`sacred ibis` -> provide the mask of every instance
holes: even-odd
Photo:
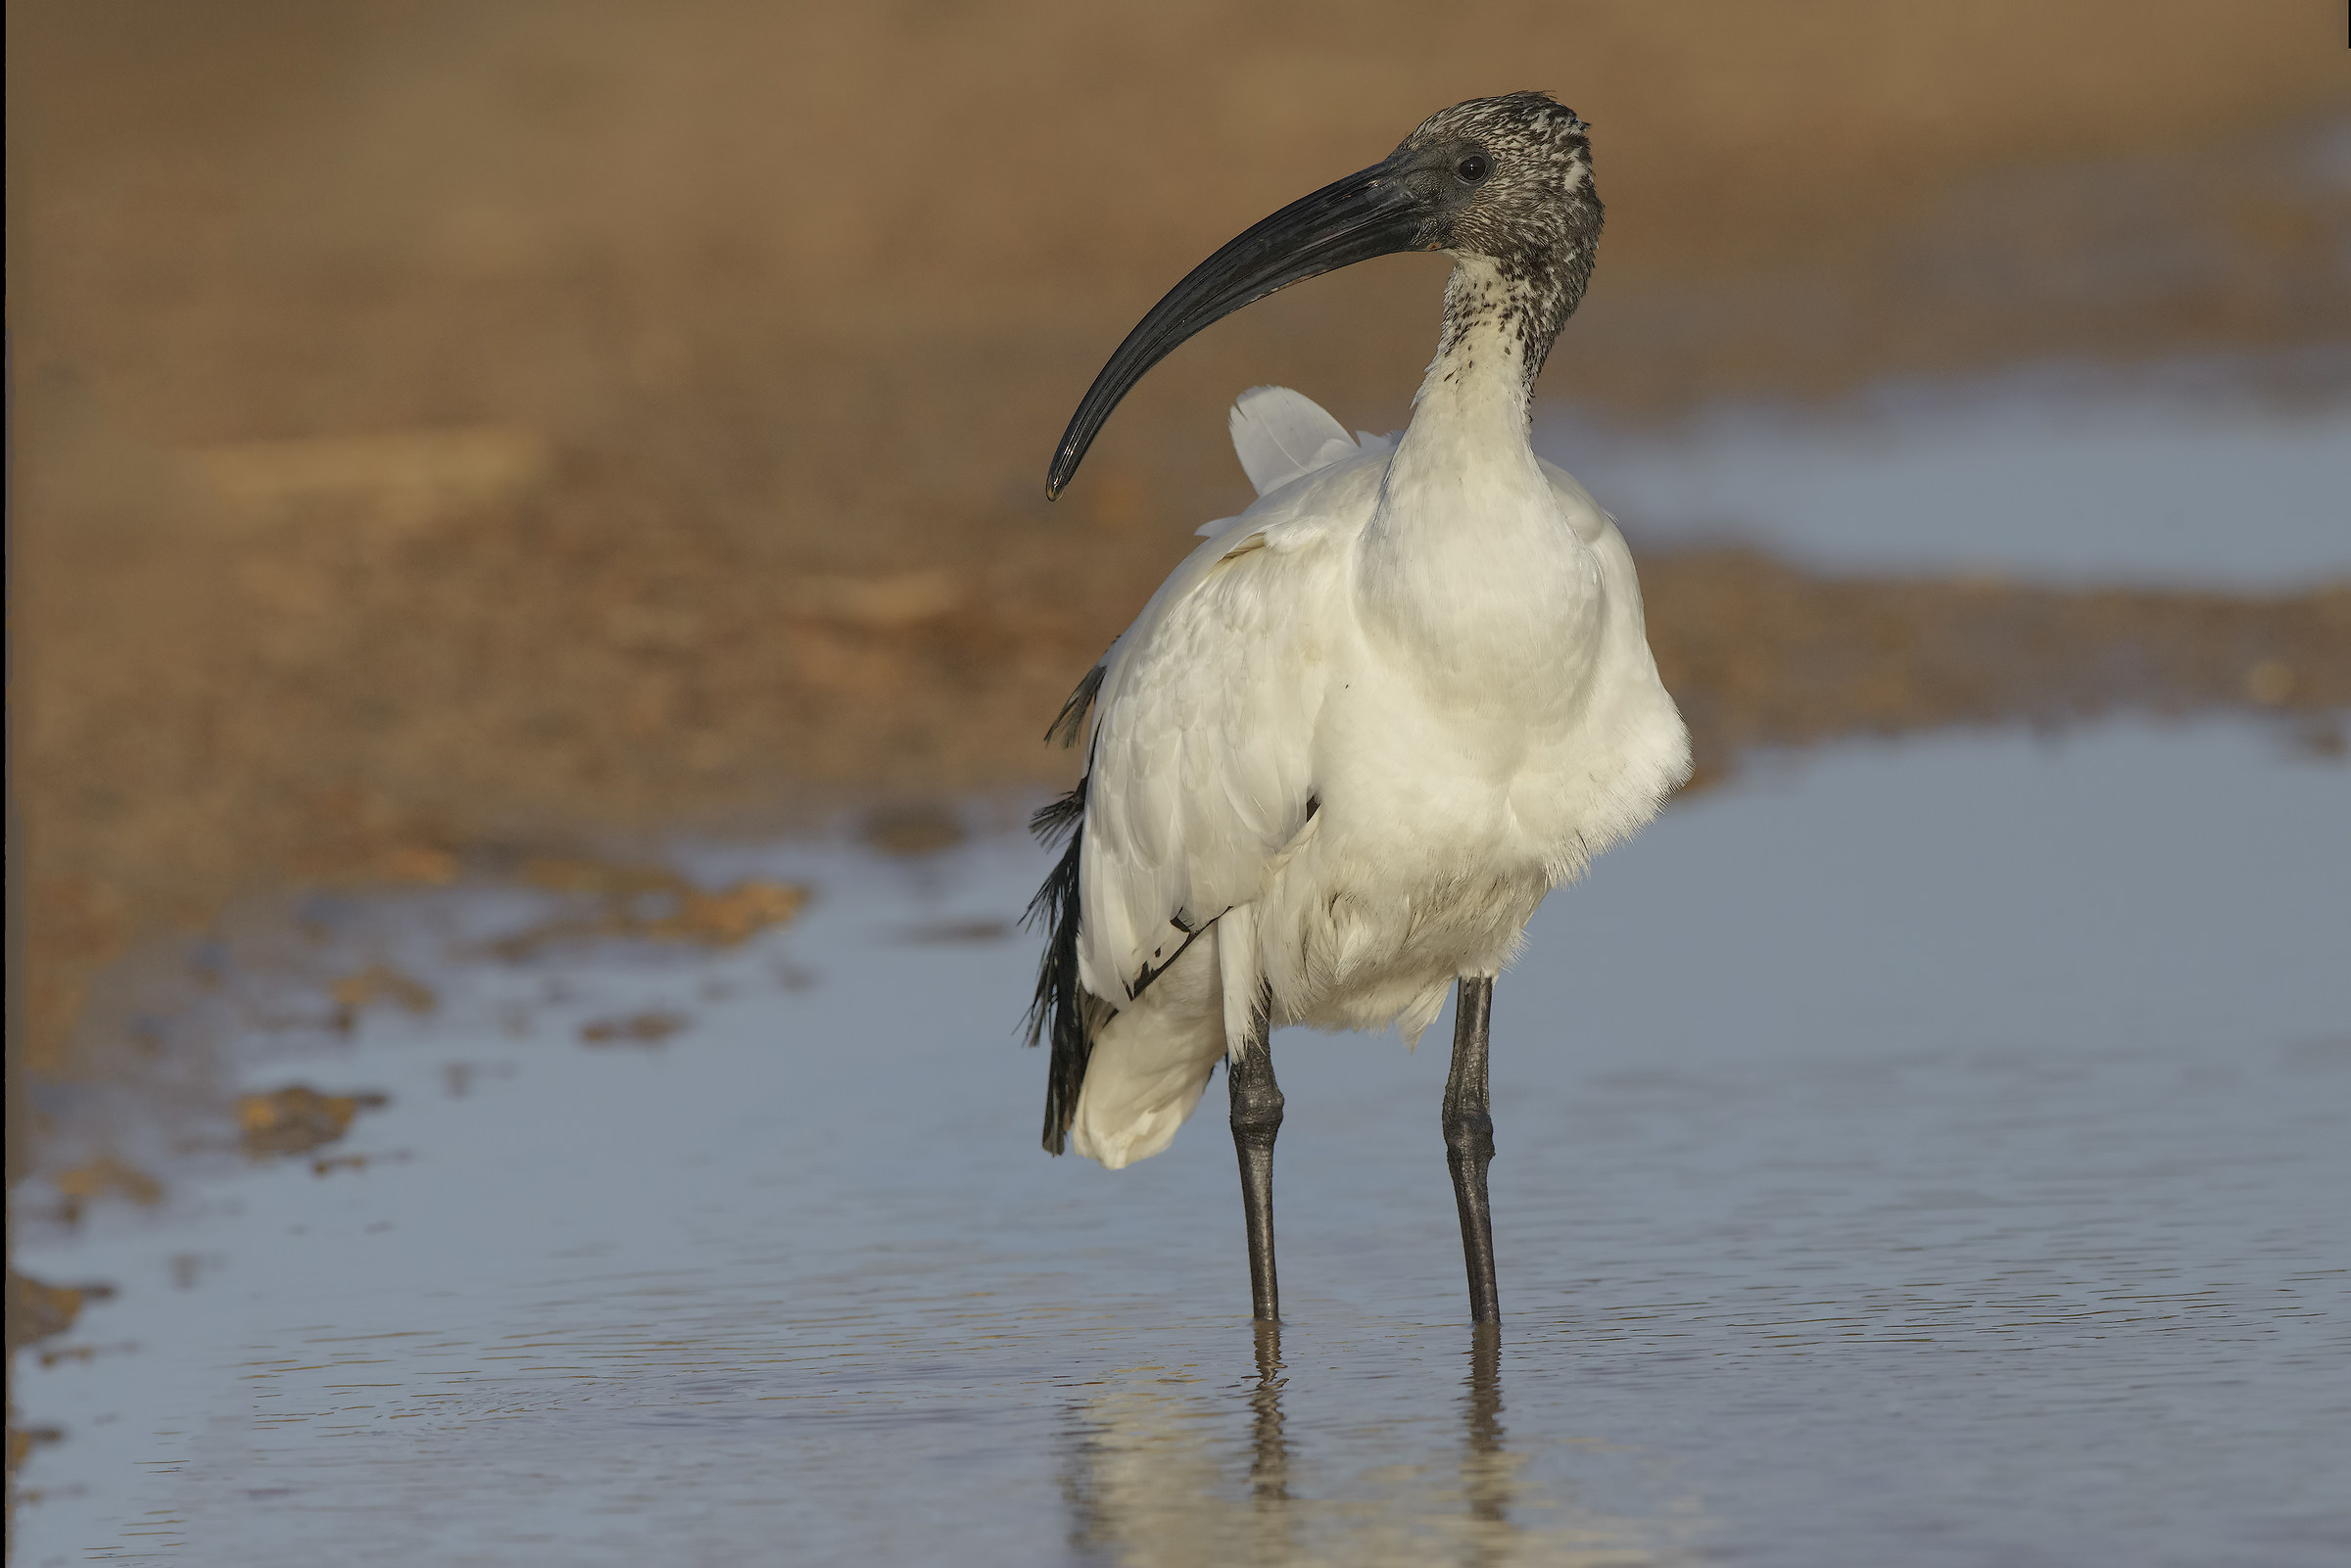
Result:
[[[1178,344],[1223,316],[1287,285],[1381,255],[1423,249],[1452,256],[1438,349],[1400,437],[1354,439],[1322,409],[1286,388],[1257,388],[1234,406],[1231,436],[1260,499],[1238,517],[1217,522],[1077,689],[1049,734],[1087,744],[1084,779],[1032,825],[1067,848],[1031,908],[1048,929],[1030,1032],[1051,1042],[1043,1141],[1120,1167],[1165,1149],[1225,1059],[1257,1319],[1278,1321],[1270,1173],[1282,1108],[1268,1038],[1281,1024],[1422,1034],[1458,980],[1457,1029],[1441,1122],[1460,1210],[1473,1320],[1499,1321],[1485,1169],[1494,1153],[1486,1068],[1491,991],[1544,895],[1648,821],[1690,771],[1688,736],[1648,649],[1634,563],[1612,520],[1569,475],[1535,456],[1528,442],[1532,383],[1586,288],[1602,224],[1585,121],[1544,93],[1469,100],[1432,116],[1382,162],[1315,192],[1249,228],[1195,268],[1124,340],[1083,398],[1050,465],[1048,495],[1058,495],[1122,396]]]

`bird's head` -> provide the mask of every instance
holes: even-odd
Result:
[[[1600,228],[1601,210],[1593,188],[1588,124],[1544,92],[1522,92],[1463,103],[1437,113],[1412,133],[1381,167],[1395,167],[1393,178],[1417,187],[1430,212],[1424,226],[1424,247],[1493,261],[1506,276],[1530,275],[1559,267],[1579,252],[1588,252]]]
[[[1593,186],[1587,124],[1546,93],[1521,92],[1464,102],[1433,114],[1383,161],[1302,198],[1244,231],[1185,276],[1132,330],[1098,375],[1074,416],[1049,469],[1048,496],[1058,496],[1114,407],[1147,371],[1182,342],[1216,321],[1288,285],[1370,259],[1406,251],[1440,251],[1490,264],[1503,297],[1482,302],[1501,310],[1526,343],[1535,369],[1583,293],[1603,218]]]

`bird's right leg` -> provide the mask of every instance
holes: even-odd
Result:
[[[1488,1032],[1494,980],[1491,976],[1463,976],[1459,980],[1454,1057],[1443,1104],[1443,1128],[1462,1227],[1472,1321],[1481,1325],[1500,1321],[1486,1169],[1495,1152],[1488,1087]]]
[[[1254,1317],[1261,1322],[1278,1322],[1278,1298],[1275,1269],[1271,1197],[1271,1173],[1274,1143],[1283,1117],[1283,1102],[1271,1060],[1269,1030],[1261,1010],[1240,1054],[1227,1062],[1231,1127],[1240,1168],[1249,1255]]]

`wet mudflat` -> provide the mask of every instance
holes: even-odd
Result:
[[[21,1471],[17,1561],[387,1562],[2336,1563],[2351,1544],[2351,775],[2268,726],[2222,723],[1839,746],[1686,801],[1542,912],[1496,1003],[1497,1197],[1506,1322],[1497,1345],[1470,1334],[1436,1120],[1446,1022],[1412,1056],[1391,1040],[1284,1034],[1275,1050],[1290,1107],[1277,1164],[1286,1325],[1276,1343],[1252,1334],[1221,1085],[1168,1156],[1116,1175],[1035,1150],[1041,1061],[1015,1045],[1031,945],[1009,929],[1042,857],[1010,832],[910,862],[810,844],[690,848],[678,861],[703,887],[808,885],[797,919],[719,952],[622,936],[492,947],[550,917],[550,892],[466,888],[307,913],[437,999],[359,1008],[351,1030],[252,1027],[224,1048],[239,1088],[386,1093],[316,1151],[258,1160],[227,1147],[180,1154],[160,1206],[94,1200],[69,1228],[42,1181],[18,1189],[18,1268],[119,1287],[17,1368],[16,1403],[63,1432]]]

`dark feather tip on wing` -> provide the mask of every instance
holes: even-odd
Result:
[[[1082,820],[1085,804],[1082,783],[1079,787],[1040,808],[1032,814],[1029,826],[1033,836],[1048,846],[1056,844]]]
[[[1092,1041],[1105,1010],[1080,983],[1078,941],[1080,914],[1080,870],[1081,859],[1086,784],[1083,780],[1068,795],[1037,811],[1031,828],[1047,843],[1067,832],[1068,846],[1030,904],[1021,924],[1031,929],[1041,924],[1047,936],[1034,994],[1025,1022],[1031,1047],[1051,1040],[1042,1144],[1048,1154],[1062,1154],[1083,1081]]]
[[[1066,701],[1046,733],[1044,739],[1069,747],[1076,743],[1097,696],[1106,674],[1106,663],[1098,663],[1087,672]]]
[[[1079,978],[1078,940],[1080,918],[1080,883],[1087,781],[1083,780],[1069,793],[1039,809],[1031,819],[1032,833],[1048,846],[1067,837],[1066,849],[1024,914],[1023,927],[1043,926],[1047,938],[1033,997],[1025,1022],[1031,1047],[1051,1039],[1042,1143],[1048,1154],[1063,1154],[1084,1076],[1093,1037],[1110,1012],[1107,1006],[1084,992]],[[1105,679],[1106,663],[1097,663],[1082,677],[1046,733],[1045,738],[1069,747],[1078,741]]]

